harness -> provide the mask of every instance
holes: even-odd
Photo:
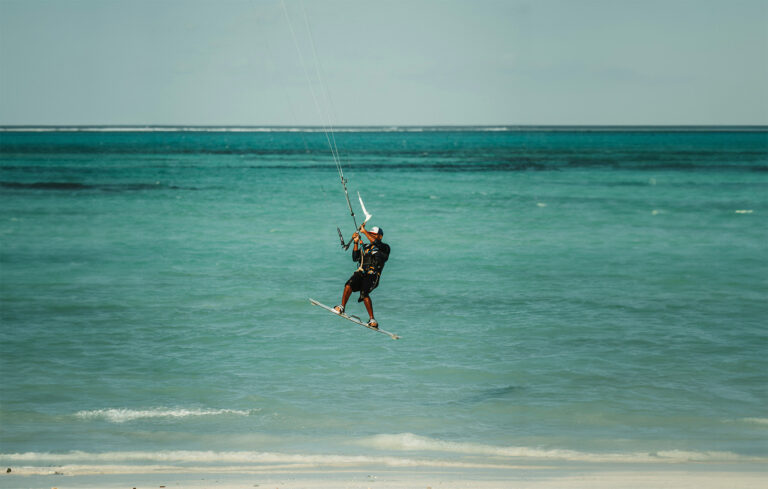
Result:
[[[364,245],[361,251],[361,257],[360,264],[357,270],[367,274],[373,274],[380,275],[384,265],[378,258],[377,254],[381,252],[380,251],[376,241],[368,245]]]

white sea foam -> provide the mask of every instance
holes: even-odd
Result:
[[[752,417],[754,418],[744,418],[743,421],[748,423],[755,424],[764,425],[768,425],[768,418],[756,418]]]
[[[375,467],[409,467],[471,469],[510,469],[524,467],[531,468],[540,463],[573,462],[600,463],[661,463],[716,462],[768,463],[768,458],[743,456],[729,452],[699,452],[672,450],[654,452],[594,453],[572,450],[490,445],[478,443],[451,442],[409,433],[382,434],[351,441],[352,445],[366,447],[365,455],[311,453],[307,454],[251,451],[190,451],[186,450],[89,452],[46,453],[36,452],[0,454],[0,464],[14,466],[14,472],[21,474],[51,474],[58,473],[68,475],[184,472],[189,473],[262,473],[325,469],[343,469]],[[768,421],[762,418],[749,418],[764,425]]]
[[[257,410],[210,409],[157,408],[140,410],[126,409],[103,409],[82,411],[75,413],[76,417],[84,419],[103,419],[115,423],[122,423],[140,419],[153,418],[179,418],[205,416],[233,415],[247,416],[259,411]]]
[[[345,468],[374,466],[401,467],[430,467],[484,469],[514,467],[503,463],[469,462],[431,458],[411,458],[407,457],[358,455],[303,454],[245,451],[224,452],[204,451],[159,451],[153,452],[135,451],[95,453],[91,452],[74,451],[66,453],[47,453],[33,452],[9,454],[0,454],[0,463],[19,467],[13,472],[24,475],[58,473],[68,475],[123,473],[186,472],[265,472],[325,468]]]
[[[47,453],[35,452],[0,454],[0,464],[14,466],[14,473],[22,475],[58,473],[68,475],[184,472],[189,473],[261,473],[324,469],[341,469],[376,467],[409,467],[471,469],[494,469],[533,468],[532,463],[565,461],[611,463],[754,462],[763,464],[768,462],[766,458],[746,457],[726,452],[704,452],[668,451],[652,453],[598,454],[566,450],[546,450],[522,447],[501,447],[479,444],[447,442],[406,433],[397,435],[379,435],[360,440],[358,444],[391,451],[449,452],[453,455],[448,458],[420,455],[375,455],[297,454],[249,451],[153,451],[93,452],[73,451],[66,453]],[[457,459],[456,454],[466,455]]]
[[[717,451],[698,452],[679,450],[663,450],[650,452],[599,453],[560,449],[545,449],[528,447],[498,446],[473,443],[453,442],[440,440],[408,433],[386,434],[377,435],[360,440],[359,444],[381,450],[396,451],[443,452],[474,456],[503,458],[593,462],[627,462],[631,463],[662,462],[678,463],[683,462],[768,461],[768,458],[750,457],[729,452]]]

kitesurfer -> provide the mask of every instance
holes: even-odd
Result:
[[[362,239],[358,231],[353,235],[354,245],[352,256],[353,261],[359,262],[360,266],[352,275],[346,283],[343,291],[341,304],[333,309],[340,314],[345,312],[346,303],[353,292],[360,292],[359,302],[363,302],[369,315],[368,326],[378,328],[378,324],[374,316],[371,300],[369,294],[378,286],[382,270],[390,255],[390,246],[381,241],[384,231],[378,227],[374,227],[369,231],[365,229],[365,223],[359,228],[371,243],[363,245],[361,250],[360,246]]]

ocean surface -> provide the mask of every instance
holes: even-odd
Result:
[[[397,466],[494,467],[527,461],[664,462],[768,462],[768,133],[766,129],[476,128],[346,128],[330,134],[313,128],[171,128],[7,129],[0,133],[0,463],[30,473],[130,471],[132,467],[239,467],[286,468],[373,463]],[[393,251],[372,301],[381,327],[403,337],[395,341],[309,305],[309,297],[334,306],[355,264],[339,245],[337,225],[348,239],[354,228],[327,140],[334,137],[358,216],[358,190]],[[354,294],[347,310],[366,316]]]

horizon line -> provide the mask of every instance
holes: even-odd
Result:
[[[556,131],[682,131],[690,132],[701,131],[743,131],[764,132],[768,131],[768,125],[748,124],[744,125],[734,124],[717,125],[691,124],[676,125],[672,124],[660,124],[656,125],[636,124],[601,125],[597,124],[571,125],[505,124],[472,124],[468,125],[452,124],[424,125],[341,125],[332,127],[319,125],[231,125],[173,124],[72,124],[58,125],[54,124],[12,124],[0,126],[0,132],[22,132],[26,131],[45,132],[146,132],[150,131],[166,132],[335,132],[437,132],[460,131],[495,132]]]

